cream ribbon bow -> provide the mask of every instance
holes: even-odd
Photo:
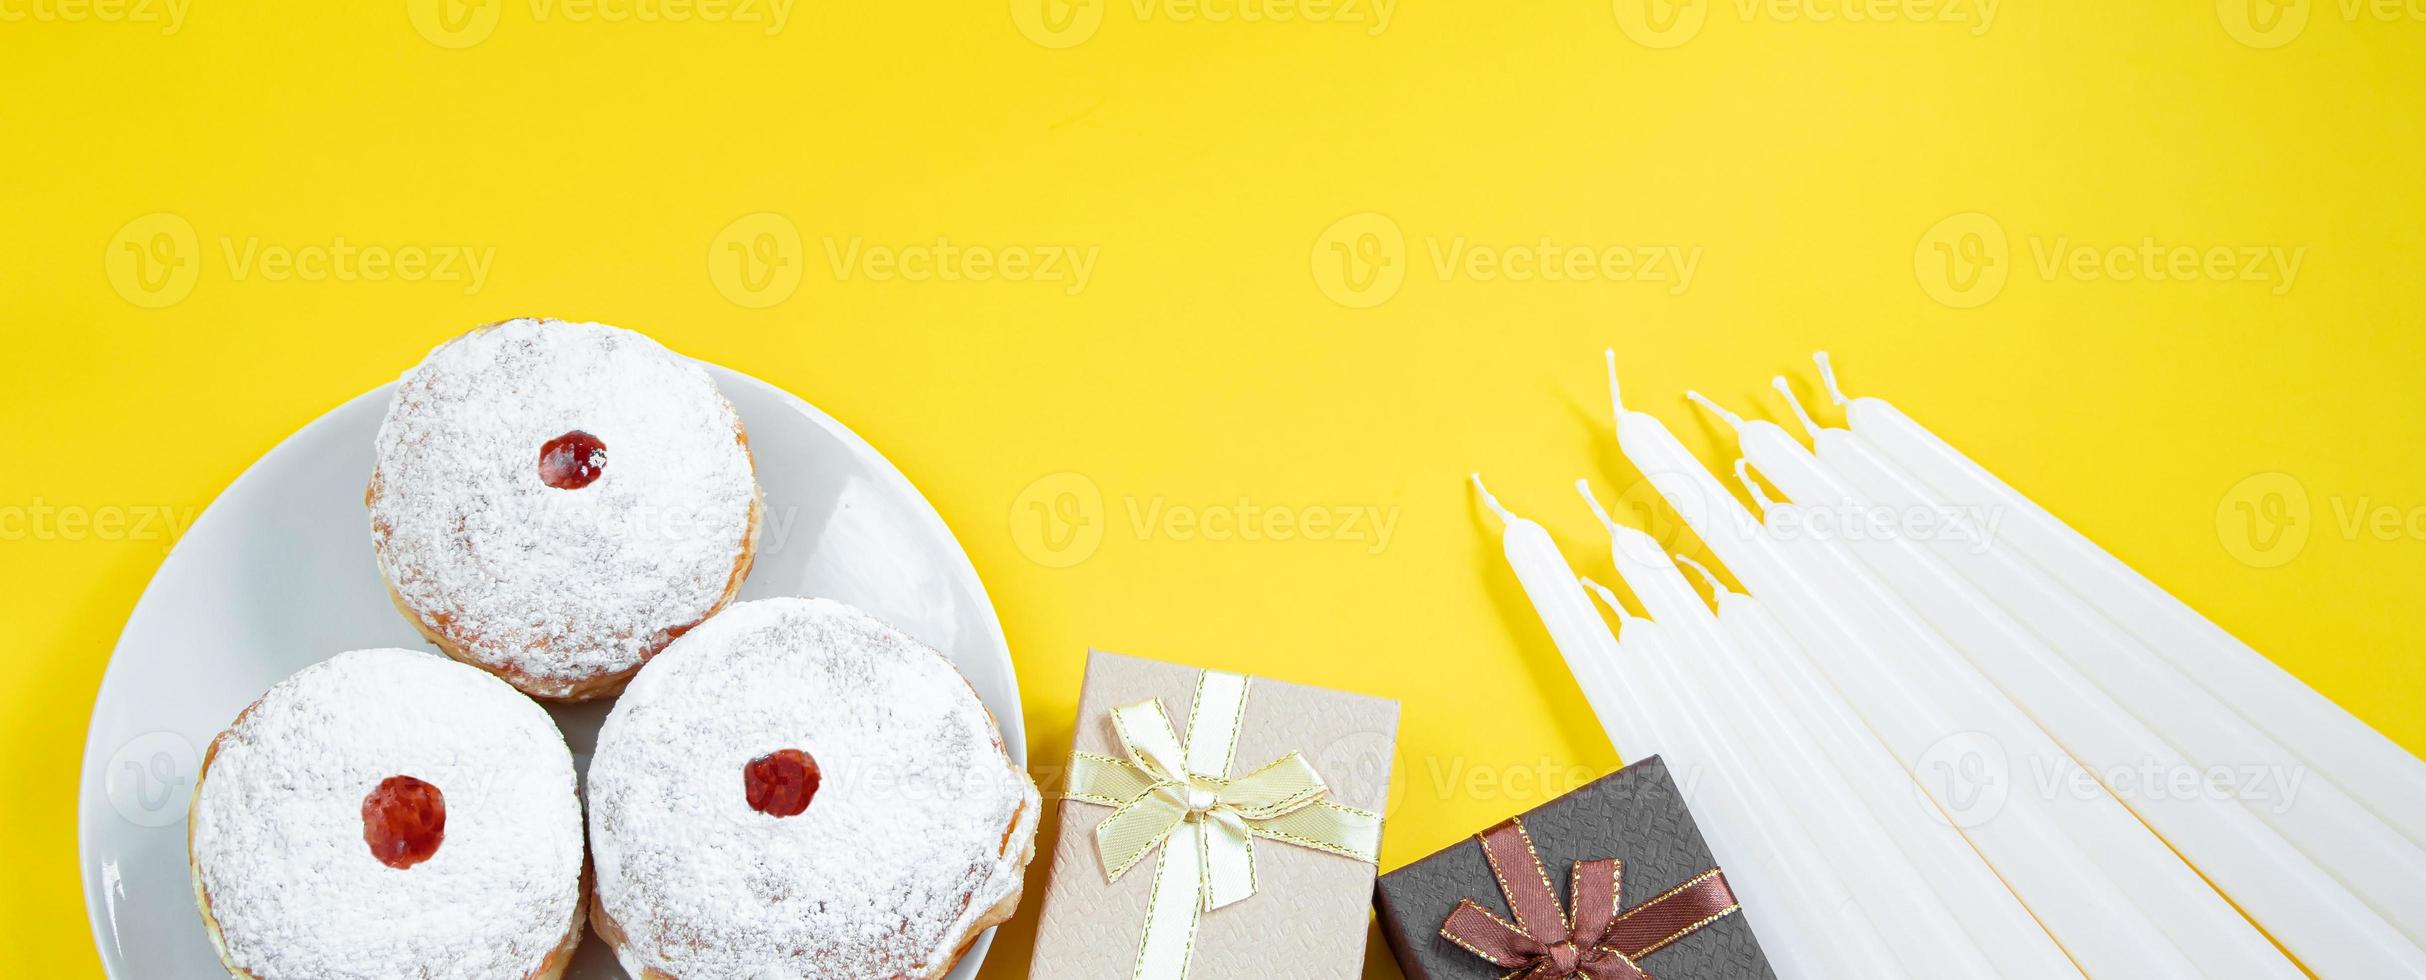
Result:
[[[1248,677],[1209,670],[1199,676],[1186,744],[1180,743],[1158,699],[1114,708],[1111,718],[1127,759],[1074,752],[1066,798],[1114,808],[1096,827],[1096,842],[1108,881],[1116,881],[1159,847],[1163,849],[1133,976],[1139,980],[1179,980],[1187,973],[1198,916],[1245,900],[1257,891],[1252,839],[1261,837],[1371,863],[1377,860],[1381,815],[1323,800],[1329,790],[1311,764],[1297,751],[1234,780],[1227,775],[1243,715]]]

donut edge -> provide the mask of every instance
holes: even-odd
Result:
[[[186,828],[189,874],[198,911],[216,954],[232,980],[265,980],[234,964],[203,877],[200,858],[194,847],[195,816],[210,769],[225,739],[268,698],[268,690],[245,707],[208,745],[195,775],[193,792],[189,798]],[[592,871],[586,838],[586,818],[581,822],[584,836],[583,862],[570,924],[562,940],[523,980],[562,980],[584,933],[588,903],[578,897],[592,892]]]
[[[953,970],[982,934],[1015,918],[1024,897],[1027,875],[1037,854],[1036,839],[1042,816],[1042,794],[1028,768],[1011,758],[1000,721],[955,662],[942,652],[904,633],[919,650],[944,662],[987,718],[999,758],[1007,770],[1027,788],[1016,811],[1003,831],[995,867],[996,875],[1010,877],[1010,884],[1004,894],[982,912],[971,918],[960,933],[937,947],[946,952],[929,971],[903,980],[940,980]],[[621,966],[638,980],[679,980],[658,968],[639,964],[627,933],[605,908],[603,895],[593,877],[588,899],[591,927],[611,949]],[[855,606],[824,599],[895,632],[901,631]],[[998,878],[991,876],[970,895],[971,902]]]
[[[373,548],[381,578],[392,604],[425,639],[450,658],[498,676],[527,696],[548,704],[572,704],[617,696],[644,665],[674,640],[731,605],[752,570],[762,536],[765,501],[746,427],[729,399],[709,377],[709,385],[734,421],[734,433],[749,468],[752,492],[745,531],[724,592],[697,620],[666,629],[662,638],[643,653],[638,663],[619,671],[597,674],[571,681],[544,679],[508,665],[488,663],[472,651],[480,639],[476,634],[458,638],[430,622],[431,617],[404,598],[391,575],[384,543],[388,532],[373,516]],[[383,488],[382,470],[376,461],[364,493],[365,508],[374,514]],[[442,343],[442,347],[515,321],[510,319],[485,323]],[[668,353],[696,365],[700,363],[668,349]]]

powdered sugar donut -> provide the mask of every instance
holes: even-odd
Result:
[[[377,465],[366,493],[378,562],[396,603],[422,633],[452,657],[492,671],[537,698],[573,702],[615,693],[649,656],[732,600],[753,562],[762,506],[740,419],[702,368],[641,334],[601,324],[519,319],[484,327],[439,346],[400,380],[377,440]]]
[[[944,975],[981,930],[1008,919],[1017,905],[1041,806],[1033,781],[1010,761],[993,718],[947,658],[852,607],[819,599],[773,599],[737,604],[671,645],[630,685],[601,729],[589,775],[590,824],[597,874],[592,919],[630,974],[648,980],[747,977],[933,978]]]
[[[269,690],[209,745],[198,775],[188,823],[189,862],[203,920],[230,974],[250,980],[338,980],[550,978],[561,976],[582,933],[583,826],[571,756],[552,720],[538,705],[488,674],[423,651],[380,649],[345,653],[301,670]]]

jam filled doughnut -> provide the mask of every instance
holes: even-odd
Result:
[[[675,642],[632,681],[601,729],[589,774],[590,828],[597,873],[591,919],[632,976],[652,980],[733,977],[934,978],[945,974],[980,931],[1008,919],[1017,905],[1040,810],[1038,790],[1008,756],[994,719],[946,657],[852,607],[826,600],[786,598],[739,603]]]
[[[189,857],[198,906],[219,955],[232,976],[254,980],[337,980],[555,978],[563,973],[582,932],[583,827],[571,754],[543,708],[489,674],[426,652],[381,649],[345,653],[302,670],[270,689],[209,745],[198,775],[188,823]]]
[[[377,464],[366,494],[378,563],[396,604],[424,635],[450,656],[497,674],[535,698],[574,702],[614,694],[648,657],[731,601],[752,564],[763,506],[741,423],[703,368],[640,334],[600,324],[522,319],[486,326],[439,346],[401,379],[376,442]]]

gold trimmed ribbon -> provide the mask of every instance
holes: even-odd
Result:
[[[1442,937],[1500,968],[1513,968],[1502,980],[1653,980],[1636,961],[1741,910],[1720,869],[1711,868],[1647,901],[1627,909],[1619,905],[1624,863],[1617,859],[1578,860],[1570,867],[1570,906],[1563,910],[1536,847],[1520,819],[1514,817],[1477,835],[1493,874],[1517,921],[1504,920],[1470,898],[1461,900],[1439,931]]]
[[[1370,863],[1377,862],[1381,815],[1326,800],[1330,791],[1310,762],[1296,751],[1236,778],[1228,776],[1243,717],[1249,677],[1208,670],[1199,675],[1185,743],[1178,738],[1158,699],[1114,708],[1111,719],[1126,759],[1074,751],[1066,799],[1114,808],[1096,827],[1096,845],[1108,881],[1117,881],[1159,848],[1161,852],[1133,980],[1180,980],[1187,974],[1199,915],[1244,901],[1257,891],[1253,841],[1259,837]]]

